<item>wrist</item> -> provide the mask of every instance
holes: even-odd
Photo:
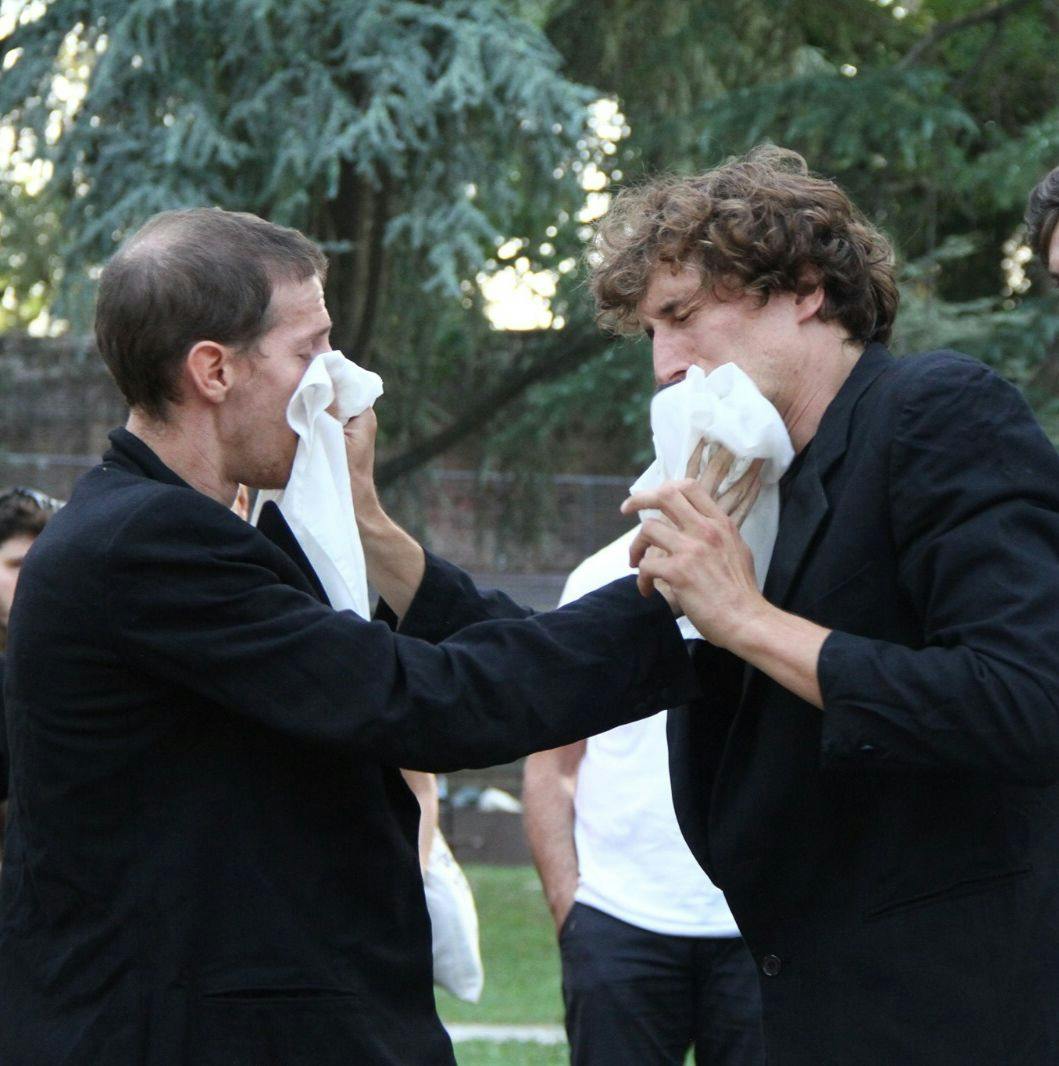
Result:
[[[782,612],[762,597],[758,596],[748,607],[737,614],[737,622],[730,631],[730,636],[725,645],[728,650],[745,661],[753,662],[758,655],[767,648],[775,632],[775,620]]]
[[[564,878],[560,884],[554,886],[546,892],[546,902],[553,915],[557,918],[565,915],[572,903],[576,892],[578,879],[576,875],[572,878]]]
[[[557,932],[561,930],[574,904],[574,896],[571,894],[558,901],[557,900],[550,904],[550,912]]]
[[[788,613],[762,599],[763,607],[746,612],[741,618],[739,626],[726,646],[741,659],[760,670],[794,694],[819,709],[823,709],[823,698],[819,683],[818,668],[821,649],[831,631],[805,618]]]
[[[357,526],[362,538],[385,536],[395,524],[384,511],[380,502],[375,495],[364,498],[356,499],[354,509]]]
[[[414,539],[385,512],[380,504],[355,511],[357,526],[366,556],[370,558],[373,567],[386,571],[393,569],[400,570],[402,558],[407,552]]]
[[[424,550],[410,535],[379,508],[357,518],[369,581],[400,621],[407,611],[424,577],[426,563]]]

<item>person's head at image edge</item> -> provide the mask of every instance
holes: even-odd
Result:
[[[18,486],[0,491],[0,652],[5,647],[9,617],[22,564],[30,548],[50,518],[61,507],[61,502],[32,488]]]
[[[1032,190],[1029,197],[1025,217],[1028,244],[1044,266],[1055,283],[1059,285],[1059,166],[1049,172]]]

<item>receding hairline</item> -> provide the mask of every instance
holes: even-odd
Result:
[[[140,271],[157,276],[181,265],[182,260],[203,254],[201,246],[205,238],[216,239],[227,233],[236,239],[257,246],[256,264],[262,271],[272,290],[254,341],[273,327],[275,311],[272,297],[277,286],[284,282],[299,283],[316,277],[323,285],[327,274],[327,259],[314,242],[299,231],[276,225],[253,214],[214,208],[187,208],[167,211],[154,215],[124,241],[105,268],[105,274],[122,276],[131,271]]]
[[[273,284],[280,280],[300,281],[315,275],[323,281],[326,277],[326,258],[310,239],[296,231],[277,226],[248,213],[223,211],[219,209],[202,208],[170,211],[153,216],[123,242],[108,266],[156,266],[161,268],[179,258],[182,253],[194,253],[204,235],[217,236],[217,230],[228,230],[260,245],[260,263]],[[270,248],[265,236],[270,230],[277,235],[289,234],[305,243],[305,258],[281,255],[277,248]]]

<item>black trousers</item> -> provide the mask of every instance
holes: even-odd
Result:
[[[664,935],[646,931],[576,902],[560,932],[566,1026],[574,1066],[682,1066],[689,1048],[694,1047],[697,1066],[761,1066],[765,1061],[760,994],[756,967],[741,938],[701,938]]]

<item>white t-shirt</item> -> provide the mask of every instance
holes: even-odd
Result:
[[[641,928],[663,934],[702,937],[732,937],[739,933],[722,893],[711,883],[687,847],[676,820],[669,777],[665,711],[646,719],[625,725],[589,739],[578,772],[575,800],[575,839],[579,868],[579,885],[574,899]],[[630,572],[627,550],[635,534],[635,528],[585,561],[569,577],[562,598],[563,604]]]

